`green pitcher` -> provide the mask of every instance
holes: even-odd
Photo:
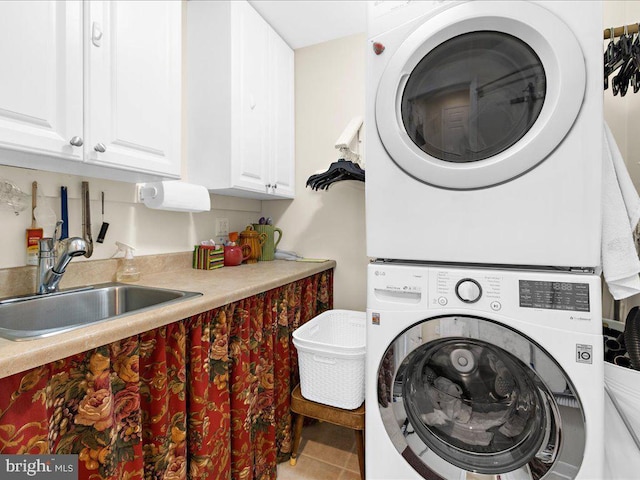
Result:
[[[282,230],[272,225],[260,224],[252,224],[254,230],[260,233],[266,233],[266,239],[262,246],[261,253],[259,257],[259,261],[272,261],[275,257],[275,250],[282,237]],[[278,232],[278,238],[275,242],[275,232]]]

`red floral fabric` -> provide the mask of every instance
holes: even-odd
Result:
[[[0,453],[59,454],[79,454],[79,478],[88,480],[117,479],[165,480],[198,479],[268,480],[276,478],[276,463],[287,458],[291,449],[290,392],[298,380],[297,356],[291,346],[291,333],[299,326],[332,306],[333,271],[329,270],[307,278],[172,324],[0,380]]]

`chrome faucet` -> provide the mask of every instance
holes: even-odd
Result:
[[[43,294],[52,293],[58,291],[59,283],[64,273],[67,266],[73,257],[84,255],[88,249],[87,243],[84,239],[77,237],[71,237],[55,243],[53,237],[39,239],[38,283],[37,288],[37,294]]]

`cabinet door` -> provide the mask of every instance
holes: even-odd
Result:
[[[232,32],[232,64],[234,81],[232,83],[232,179],[234,186],[253,191],[267,193],[269,157],[268,131],[269,109],[267,66],[268,54],[269,26],[247,2],[232,2],[233,25]]]
[[[0,1],[0,63],[2,70],[0,81],[0,147],[27,152],[51,155],[73,160],[82,160],[82,148],[69,144],[72,137],[79,137],[73,143],[82,142],[82,3],[78,1]]]
[[[180,177],[181,91],[181,2],[176,0],[154,1],[135,1],[87,1],[87,20],[88,34],[87,55],[88,69],[86,106],[87,110],[85,127],[87,140],[85,144],[86,158],[88,162],[170,177]]]
[[[293,198],[295,193],[294,136],[294,54],[292,50],[280,36],[273,31],[270,31],[269,55],[270,61],[270,89],[271,97],[270,120],[270,138],[271,142],[270,155],[270,163],[271,167],[270,180],[273,194],[285,198]]]

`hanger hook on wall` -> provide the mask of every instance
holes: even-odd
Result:
[[[339,181],[348,180],[365,181],[365,172],[362,166],[362,158],[359,153],[360,135],[360,131],[363,125],[363,117],[359,116],[352,119],[336,141],[335,148],[339,150],[340,154],[338,161],[332,163],[326,171],[321,172],[311,175],[307,181],[306,186],[310,186],[314,190],[326,190],[334,183]]]

